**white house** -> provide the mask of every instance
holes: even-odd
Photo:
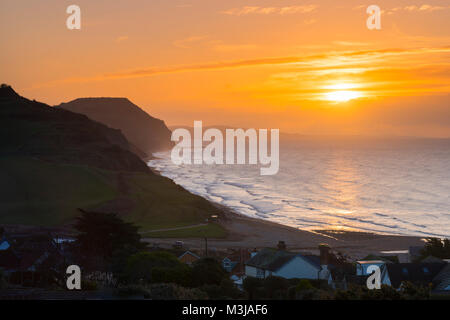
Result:
[[[332,282],[332,276],[328,266],[328,255],[329,247],[325,245],[320,246],[321,256],[300,254],[277,249],[267,248],[263,249],[246,262],[245,267],[245,272],[246,276],[264,279],[270,276],[276,276],[288,279],[296,278],[303,279],[320,279],[327,280],[330,285]]]

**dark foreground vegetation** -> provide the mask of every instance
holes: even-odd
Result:
[[[6,274],[0,271],[0,292],[6,292],[20,288],[25,291],[34,288],[59,292],[65,297],[64,293],[69,293],[66,288],[66,267],[74,263],[82,268],[82,291],[94,294],[90,297],[122,298],[145,299],[260,299],[303,300],[378,300],[430,299],[431,287],[420,287],[407,282],[398,290],[384,284],[380,290],[368,290],[364,284],[349,283],[346,288],[332,289],[324,280],[286,279],[272,276],[265,279],[246,277],[239,288],[230,278],[230,274],[224,270],[220,262],[213,257],[204,257],[189,265],[181,262],[172,250],[164,250],[157,248],[149,248],[142,242],[136,226],[119,218],[116,214],[109,214],[80,210],[80,214],[73,227],[77,230],[76,240],[59,245],[49,252],[50,257],[33,272],[21,271]],[[424,252],[438,250],[439,245],[430,239]],[[35,238],[33,242],[38,243],[42,240]],[[35,298],[45,297],[38,294]]]

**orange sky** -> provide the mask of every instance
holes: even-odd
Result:
[[[315,134],[383,134],[450,137],[450,1],[410,1],[394,0],[365,3],[360,1],[296,1],[282,0],[262,1],[172,0],[23,1],[1,0],[0,21],[2,45],[0,52],[0,81],[10,84],[22,95],[51,104],[56,104],[85,96],[125,96],[154,116],[161,118],[169,125],[192,125],[194,120],[203,120],[204,125],[227,125],[235,127],[278,128],[282,131]],[[70,31],[65,26],[67,6],[75,3],[81,7],[82,29]],[[366,26],[368,4],[377,4],[383,11],[380,30],[369,31]]]

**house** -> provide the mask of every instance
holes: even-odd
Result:
[[[11,245],[10,244],[6,239],[7,238],[2,238],[4,239],[0,239],[0,251],[8,250],[9,249]]]
[[[272,276],[276,276],[288,279],[296,278],[307,279],[320,279],[325,280],[332,285],[333,279],[331,269],[328,261],[330,247],[323,244],[319,246],[320,256],[310,255],[291,252],[283,250],[268,248],[263,249],[245,263],[245,274],[248,276],[263,279]]]
[[[250,259],[252,255],[250,254],[252,253],[247,250],[242,248],[238,250],[233,252],[225,257],[222,261],[222,267],[228,272],[239,276],[245,274],[245,262],[249,260]]]
[[[0,250],[0,269],[2,269],[4,273],[9,274],[18,270],[19,268],[20,262],[20,258],[18,254],[9,248],[8,250]]]
[[[222,266],[227,272],[231,273],[234,268],[238,263],[239,262],[233,261],[227,257],[225,257],[222,261]]]
[[[421,257],[422,250],[424,249],[424,246],[410,246],[408,250],[409,256],[410,263],[411,262],[413,262],[417,260]]]
[[[445,262],[441,259],[430,255],[424,258],[425,259],[420,260],[420,263],[440,263]]]
[[[240,277],[236,275],[232,275],[230,278],[230,279],[239,290],[243,291],[243,282],[245,278],[245,276],[242,276]]]
[[[385,264],[381,274],[381,284],[389,285],[395,288],[399,288],[403,282],[407,281],[420,286],[427,286],[433,283],[433,281],[439,273],[447,265],[444,261],[439,263],[399,263]]]
[[[449,293],[450,295],[450,265],[448,262],[434,278],[433,281],[434,287],[433,292],[440,293]]]
[[[370,274],[367,270],[370,266],[374,265],[380,268],[381,269],[383,268],[385,264],[389,263],[393,263],[392,262],[384,260],[362,260],[356,262],[356,275],[359,276],[365,276]]]
[[[186,251],[177,258],[183,263],[188,264],[186,265],[191,265],[196,261],[200,259],[200,256],[199,256],[192,252],[188,250],[189,251]]]
[[[59,245],[54,242],[52,238],[46,235],[35,235],[26,237],[15,237],[13,241],[9,242],[10,246],[4,250],[0,250],[0,267],[8,276],[11,282],[17,284],[32,284],[36,281],[38,281],[43,277],[47,277],[51,274],[54,275],[60,272],[64,267],[65,258],[63,255]]]

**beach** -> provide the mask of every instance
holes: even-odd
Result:
[[[260,249],[266,247],[276,247],[278,241],[284,241],[289,251],[303,251],[314,252],[320,243],[327,243],[333,250],[344,253],[353,259],[360,259],[370,254],[378,254],[384,251],[400,251],[407,250],[411,246],[423,246],[424,242],[421,237],[411,236],[385,235],[365,232],[343,231],[306,231],[264,220],[249,217],[239,214],[228,208],[221,206],[223,214],[217,222],[228,231],[228,235],[221,239],[208,238],[208,247],[210,251],[242,248],[253,249]],[[171,247],[175,241],[183,241],[185,248],[193,250],[203,250],[205,245],[203,238],[144,238],[145,242],[163,247]]]

